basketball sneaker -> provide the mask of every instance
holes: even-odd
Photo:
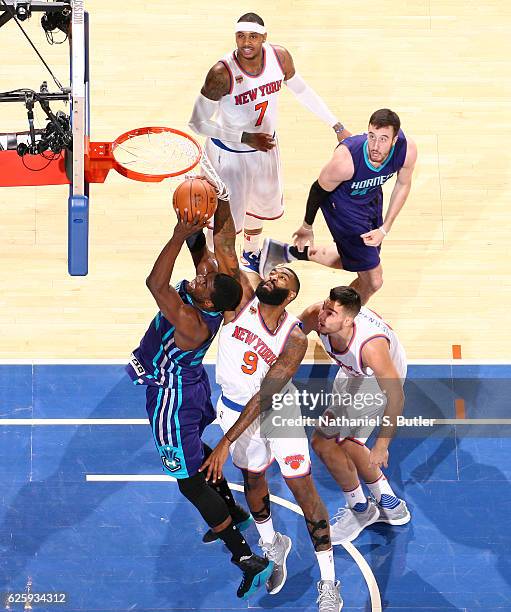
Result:
[[[260,259],[261,251],[254,252],[248,251],[243,251],[240,262],[241,264],[241,268],[248,272],[260,273]]]
[[[319,612],[341,612],[343,605],[343,601],[340,595],[340,581],[322,580],[317,583],[318,592],[319,594],[317,600]]]
[[[286,535],[276,532],[272,543],[264,543],[259,539],[259,546],[263,549],[264,557],[274,562],[274,568],[272,573],[266,583],[267,592],[272,595],[278,593],[284,586],[287,576],[287,572],[286,561],[292,545],[291,539]]]
[[[234,508],[230,509],[230,514],[233,522],[240,531],[245,531],[253,521],[251,514],[245,510],[241,505],[236,504]],[[203,535],[202,541],[204,543],[210,543],[214,542],[219,539],[217,534],[210,529]]]
[[[271,238],[265,238],[263,244],[260,255],[260,263],[259,265],[260,275],[264,278],[270,273],[273,268],[280,264],[286,263],[290,263],[287,247],[290,245]]]
[[[388,508],[381,505],[381,502],[376,504],[379,511],[379,516],[376,522],[383,522],[392,525],[403,525],[408,523],[411,519],[411,515],[404,500],[398,498],[399,503],[393,508]],[[384,496],[382,496],[382,500],[384,501]]]
[[[340,508],[334,517],[330,527],[331,539],[332,544],[336,545],[353,541],[361,532],[366,527],[378,521],[380,517],[380,511],[372,499],[367,499],[368,504],[366,509],[362,512],[358,512],[351,508]]]
[[[268,580],[272,573],[274,565],[272,561],[253,554],[249,557],[244,557],[239,561],[233,560],[231,561],[243,571],[243,577],[237,592],[237,598],[246,599],[258,589],[263,584]]]

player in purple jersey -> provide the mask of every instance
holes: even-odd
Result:
[[[197,509],[216,536],[222,540],[232,554],[231,561],[243,571],[243,578],[237,592],[238,597],[245,599],[270,577],[273,570],[273,562],[253,554],[232,518],[236,510],[234,499],[225,479],[217,486],[210,486],[198,469],[211,450],[200,440],[203,431],[216,417],[210,398],[211,391],[207,374],[201,363],[223,320],[223,312],[235,310],[242,297],[241,283],[229,273],[233,247],[229,239],[234,227],[228,202],[220,200],[215,217],[215,261],[207,249],[202,229],[206,223],[206,219],[196,217],[192,223],[178,222],[174,229],[173,236],[160,253],[146,282],[160,310],[151,323],[139,346],[134,352],[126,369],[135,384],[146,385],[146,406],[156,445],[165,472],[177,479],[179,490]],[[175,288],[169,285],[176,259],[186,239],[198,274],[191,282],[181,281]]]
[[[260,270],[263,275],[279,263],[288,263],[295,259],[314,261],[332,268],[343,269],[357,273],[357,277],[350,285],[360,294],[363,305],[384,284],[380,259],[381,243],[390,230],[410,192],[412,176],[417,156],[416,144],[401,132],[399,115],[388,109],[381,109],[374,112],[370,119],[367,133],[346,138],[336,149],[332,158],[322,170],[318,180],[314,182],[310,190],[303,225],[293,234],[294,244],[290,245],[271,239],[265,240],[261,255]],[[320,208],[334,240],[334,245],[318,247],[314,245],[313,225],[317,212]],[[393,189],[386,214],[383,219],[383,198],[382,185],[395,174],[397,179]]]

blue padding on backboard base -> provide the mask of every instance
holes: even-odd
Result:
[[[83,194],[78,196],[70,196],[68,199],[68,270],[70,275],[75,276],[85,276],[88,272],[88,242],[89,210],[88,197]]]

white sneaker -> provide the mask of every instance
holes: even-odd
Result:
[[[286,561],[292,545],[291,539],[286,535],[276,532],[272,543],[263,543],[261,539],[258,545],[262,548],[265,558],[274,562],[273,572],[266,582],[266,587],[267,591],[270,595],[277,594],[283,587],[287,578],[287,570]]]
[[[357,538],[364,528],[378,521],[380,517],[380,512],[373,500],[368,499],[368,505],[366,510],[362,512],[358,512],[350,508],[340,508],[332,520],[334,521],[330,526],[331,541],[333,545],[341,544],[346,542],[350,542]]]
[[[271,238],[264,238],[263,245],[261,250],[259,271],[260,275],[264,278],[278,265],[286,263],[290,261],[287,255],[287,250],[288,244]]]
[[[340,581],[322,580],[317,583],[317,586],[319,594],[317,600],[319,612],[341,612],[343,605],[343,601],[340,595]]]
[[[379,517],[376,522],[383,522],[392,525],[403,525],[408,523],[411,519],[411,515],[404,500],[400,499],[399,503],[396,507],[391,509],[383,507],[378,503],[376,504],[379,511]]]

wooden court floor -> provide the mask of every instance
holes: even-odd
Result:
[[[390,107],[400,114],[404,131],[418,143],[419,159],[411,195],[383,246],[384,286],[369,304],[395,327],[411,359],[450,359],[452,344],[461,344],[463,358],[509,360],[511,275],[509,271],[511,168],[509,107],[511,96],[510,43],[511,5],[501,0],[482,2],[453,0],[309,1],[260,1],[255,5],[229,0],[214,6],[201,0],[188,6],[156,0],[144,3],[91,0],[85,2],[91,16],[91,139],[108,140],[138,125],[168,125],[184,129],[207,69],[234,46],[234,23],[243,12],[256,11],[265,19],[270,41],[288,47],[300,72],[353,132],[364,132],[369,115],[377,108]],[[111,358],[124,360],[139,340],[156,309],[144,281],[160,249],[171,234],[174,221],[169,184],[145,185],[111,175],[105,184],[91,187],[90,268],[88,278],[69,278],[66,264],[67,190],[63,187],[0,189],[0,259],[0,358]],[[308,189],[335,146],[332,132],[284,91],[281,98],[279,135],[284,168],[286,216],[265,226],[265,234],[287,240],[301,221]],[[52,80],[12,22],[0,29],[3,58],[0,73],[1,91],[25,86],[37,89],[43,80]],[[304,288],[292,308],[294,313],[326,295],[331,286],[351,282],[352,275],[309,264],[295,265]],[[24,25],[62,82],[67,78],[66,46],[48,46],[36,15]],[[23,107],[0,105],[0,132],[27,129]],[[188,257],[181,256],[175,279],[192,274]],[[329,239],[324,224],[318,223],[317,243]],[[313,341],[309,356],[316,354]]]

